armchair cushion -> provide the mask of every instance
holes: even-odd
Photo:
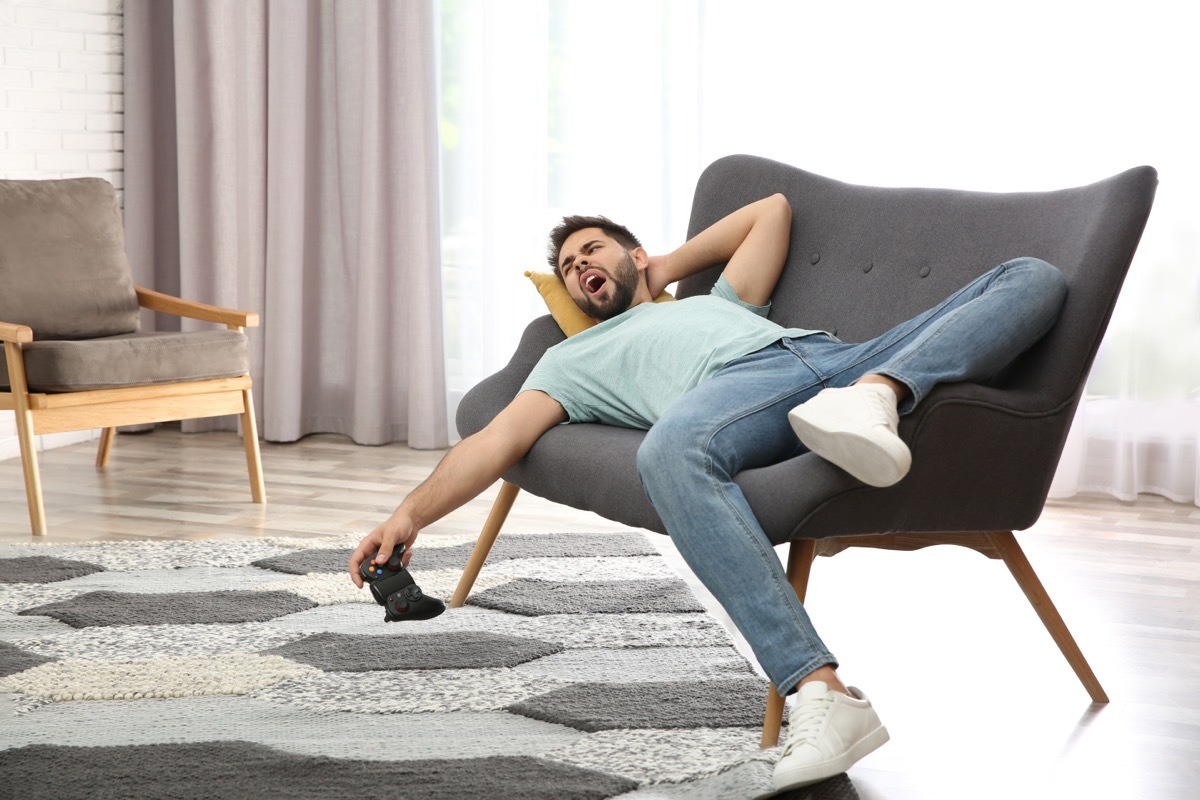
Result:
[[[136,333],[85,340],[62,340],[36,341],[22,347],[29,390],[36,392],[84,391],[242,376],[249,372],[249,357],[246,335],[239,331],[223,329],[180,333]],[[7,388],[9,382],[5,357],[0,353],[0,387]]]
[[[35,339],[81,339],[130,333],[138,329],[138,305],[124,249],[123,228],[112,185],[98,177],[61,180],[0,180],[0,320],[32,327]]]

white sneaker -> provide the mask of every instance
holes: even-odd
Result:
[[[895,393],[889,388],[880,384],[860,383],[844,388],[827,388],[789,412],[789,421],[799,440],[813,452],[846,471],[861,481],[875,487],[892,486],[909,472],[912,460],[909,448],[898,435],[898,413]]]
[[[823,681],[811,681],[800,686],[789,717],[789,735],[781,756],[774,769],[773,782],[776,791],[806,786],[845,772],[856,762],[889,740],[889,735],[865,695],[856,688],[849,687],[852,697],[828,688]]]

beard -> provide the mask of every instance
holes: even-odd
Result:
[[[617,266],[615,275],[603,270],[607,281],[613,288],[610,296],[605,300],[598,302],[591,296],[586,295],[577,303],[585,313],[598,320],[604,321],[619,315],[630,308],[639,283],[640,277],[635,264],[627,250],[622,260]]]

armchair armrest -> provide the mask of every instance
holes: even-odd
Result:
[[[162,313],[239,327],[256,327],[260,324],[257,312],[224,308],[178,298],[139,286],[135,286],[138,302],[141,307]]]
[[[0,341],[16,343],[28,343],[33,341],[33,334],[32,329],[26,326],[12,323],[0,322]]]

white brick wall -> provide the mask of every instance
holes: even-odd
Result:
[[[123,0],[0,0],[0,178],[31,179],[89,176],[103,177],[114,183],[120,196],[123,185],[123,36]],[[0,412],[0,460],[19,456],[12,412]],[[38,437],[41,450],[95,437],[94,431]]]

